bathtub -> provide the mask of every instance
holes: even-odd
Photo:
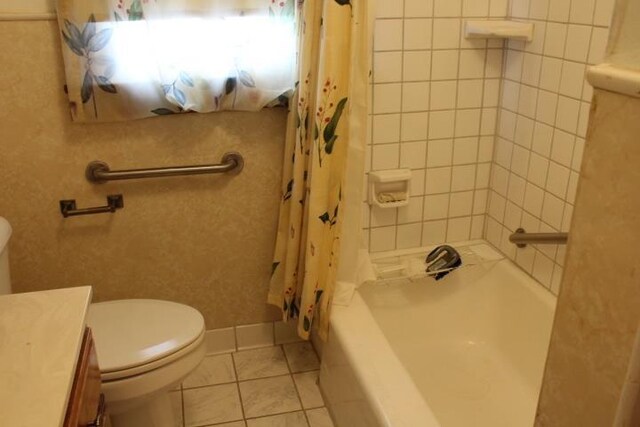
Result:
[[[356,292],[350,305],[333,307],[330,335],[324,347],[320,378],[320,386],[337,427],[429,427],[433,426],[454,427],[526,427],[533,425],[555,310],[555,297],[516,266],[484,242],[468,242],[459,247],[463,255],[463,266],[440,281],[427,277],[399,277],[365,284]],[[421,259],[428,248],[415,255]]]

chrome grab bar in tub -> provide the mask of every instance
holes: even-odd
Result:
[[[527,233],[523,228],[519,228],[514,233],[510,235],[509,240],[520,248],[524,248],[529,244],[567,244],[568,238],[568,233],[561,232],[559,233]]]

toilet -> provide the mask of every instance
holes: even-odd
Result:
[[[181,381],[198,366],[205,356],[204,336],[205,328],[203,316],[195,309],[185,305],[167,301],[144,299],[134,299],[95,303],[90,306],[87,321],[93,335],[101,371],[102,387],[112,427],[175,427],[175,418],[169,392],[179,387]],[[11,293],[8,258],[8,242],[11,235],[11,227],[5,219],[0,216],[0,295]]]
[[[90,305],[87,322],[93,333],[101,374],[103,392],[113,427],[175,427],[175,420],[169,395],[170,390],[179,388],[181,381],[198,366],[205,356],[204,335],[205,328],[203,316],[195,309],[185,305],[167,301],[140,299],[95,303]]]

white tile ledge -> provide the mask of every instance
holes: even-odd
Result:
[[[467,20],[465,23],[465,37],[468,39],[478,39],[497,38],[523,40],[530,42],[533,40],[534,25],[530,22],[522,22],[510,20]]]
[[[601,89],[633,97],[640,98],[640,70],[634,70],[613,65],[606,63],[592,66],[587,70],[587,79],[591,85],[595,88]]]

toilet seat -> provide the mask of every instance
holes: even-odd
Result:
[[[204,338],[204,330],[203,333],[193,342],[187,346],[167,356],[148,363],[127,369],[105,372],[101,370],[101,379],[103,383],[111,381],[116,381],[147,373],[165,366],[190,354],[202,345]]]
[[[113,301],[93,304],[90,307],[87,322],[95,337],[96,349],[103,382],[114,381],[146,373],[169,364],[191,353],[202,344],[205,329],[203,317],[198,311],[188,306],[168,301],[142,299]]]

